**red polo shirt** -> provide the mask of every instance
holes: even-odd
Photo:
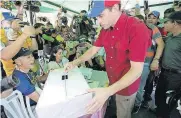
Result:
[[[131,66],[129,61],[140,62],[144,62],[147,50],[151,43],[151,32],[146,26],[144,23],[132,17],[128,17],[126,14],[122,14],[114,27],[111,29],[106,30],[102,29],[98,38],[94,45],[98,47],[104,47],[106,52],[106,69],[110,83],[111,84],[113,84],[123,77],[129,70]],[[126,88],[116,93],[118,94],[126,96],[132,95],[133,93],[137,92],[138,88],[139,88],[140,78],[138,78],[133,84]]]

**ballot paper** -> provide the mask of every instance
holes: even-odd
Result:
[[[89,87],[84,77],[81,73],[79,69],[72,70],[72,71],[68,73],[68,79],[64,80],[62,80],[62,75],[65,74],[63,69],[58,69],[51,72],[50,73],[46,82],[43,90],[37,104],[36,110],[38,118],[76,118],[81,116],[86,115],[85,108],[87,104],[91,101],[92,97],[92,93],[87,93],[87,91],[85,90],[89,89]]]

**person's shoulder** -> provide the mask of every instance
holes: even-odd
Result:
[[[148,28],[152,29],[152,30],[156,28],[159,29],[154,25],[149,23],[147,24]]]
[[[19,86],[20,83],[23,83],[23,81],[26,81],[27,76],[25,75],[26,74],[20,71],[15,69],[13,72],[12,77],[13,80],[16,84],[16,86]]]
[[[142,21],[138,19],[136,19],[136,18],[132,16],[128,16],[127,21],[128,26],[129,24],[129,28],[133,29],[134,28],[140,28],[140,30],[143,28],[147,28],[146,24]]]
[[[13,76],[24,76],[24,73],[20,71],[15,69],[13,72]]]
[[[69,63],[69,61],[66,57],[62,57],[63,62],[64,61],[68,61]]]

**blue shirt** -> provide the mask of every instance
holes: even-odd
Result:
[[[20,91],[24,96],[27,96],[36,91],[35,88],[35,83],[36,85],[35,77],[34,79],[31,73],[24,73],[20,71],[15,69],[12,76],[13,80],[16,82],[16,86],[15,89]],[[30,104],[33,104],[33,101],[30,101]]]

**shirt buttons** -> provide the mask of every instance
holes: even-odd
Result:
[[[112,49],[114,48],[112,47],[111,47]]]
[[[119,30],[119,28],[116,29]]]
[[[109,57],[112,59],[114,57]]]
[[[114,38],[114,36],[111,37]]]
[[[112,67],[109,68],[112,69]]]

